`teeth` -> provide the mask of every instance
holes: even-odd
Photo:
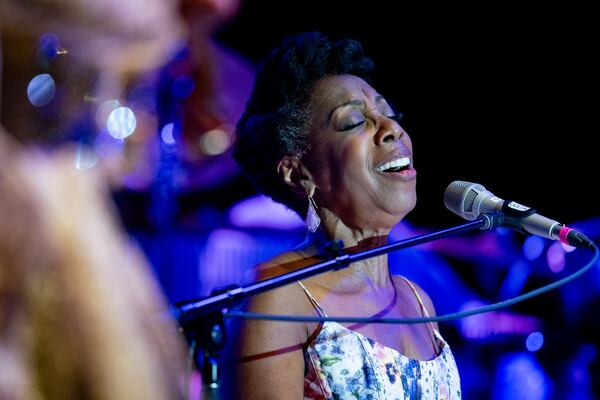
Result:
[[[389,169],[394,168],[399,168],[404,167],[410,164],[410,160],[409,157],[403,157],[398,159],[397,159],[377,167],[376,169],[378,172],[382,172]]]

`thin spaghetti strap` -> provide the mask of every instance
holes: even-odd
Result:
[[[420,306],[423,315],[428,318],[430,317],[429,313],[424,305],[420,295],[412,283],[408,279],[403,276],[398,276],[405,281],[412,290]],[[432,329],[433,337],[431,338],[435,352],[438,353],[438,344],[436,341],[437,335],[437,331],[434,324],[430,321],[429,323]]]
[[[314,297],[303,284],[301,281],[297,281],[297,282],[300,286],[306,295],[307,297],[314,307],[319,315],[319,316],[323,317],[327,317],[326,313],[323,310],[319,304]]]

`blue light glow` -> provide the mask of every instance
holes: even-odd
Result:
[[[37,62],[43,67],[47,68],[50,62],[56,58],[58,54],[58,49],[60,49],[60,43],[59,39],[57,35],[53,33],[44,33],[39,37],[38,43]]]
[[[145,84],[141,84],[132,89],[128,97],[128,102],[133,108],[137,110],[141,110],[154,111],[156,108],[156,88],[151,85]]]
[[[523,252],[526,259],[531,261],[537,259],[542,253],[544,249],[544,241],[541,237],[537,236],[529,236],[523,244]]]
[[[185,98],[191,95],[194,90],[195,86],[194,80],[191,76],[183,75],[174,79],[171,87],[173,96],[180,99]]]
[[[526,347],[529,351],[534,352],[540,350],[544,343],[544,337],[542,333],[540,332],[531,332],[526,339]]]
[[[106,130],[102,130],[97,136],[95,142],[95,148],[96,152],[100,158],[104,159],[108,159],[117,155],[121,153],[124,149],[124,139],[116,139],[109,134]]]
[[[175,144],[175,139],[173,135],[174,124],[172,123],[167,123],[161,130],[161,138],[165,144],[166,144],[170,145]]]
[[[54,98],[56,92],[55,83],[52,77],[47,73],[36,75],[28,84],[27,91],[28,98],[32,105],[39,107],[46,105]]]
[[[494,388],[492,398],[496,400],[547,400],[551,398],[552,390],[552,381],[536,358],[530,353],[517,353],[504,355],[498,363]]]

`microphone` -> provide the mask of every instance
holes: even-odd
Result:
[[[496,196],[479,184],[463,181],[453,181],[447,188],[444,194],[444,204],[451,211],[467,220],[475,220],[485,213],[501,212],[505,215],[504,224],[510,228],[529,234],[537,235],[552,240],[558,240],[573,247],[591,248],[593,244],[591,240],[581,233],[558,222],[540,215],[533,209],[510,200],[504,200]]]

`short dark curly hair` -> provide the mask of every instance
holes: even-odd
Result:
[[[348,74],[357,76],[371,83],[374,73],[374,62],[364,54],[362,45],[356,40],[346,38],[333,41],[321,32],[306,32],[286,38],[259,64],[252,93],[246,105],[245,111],[237,124],[237,138],[233,151],[233,157],[259,191],[292,209],[304,218],[307,210],[307,200],[298,198],[281,179],[277,172],[277,164],[285,155],[292,154],[301,156],[310,150],[309,127],[311,116],[308,110],[312,92],[317,82],[325,76]]]

